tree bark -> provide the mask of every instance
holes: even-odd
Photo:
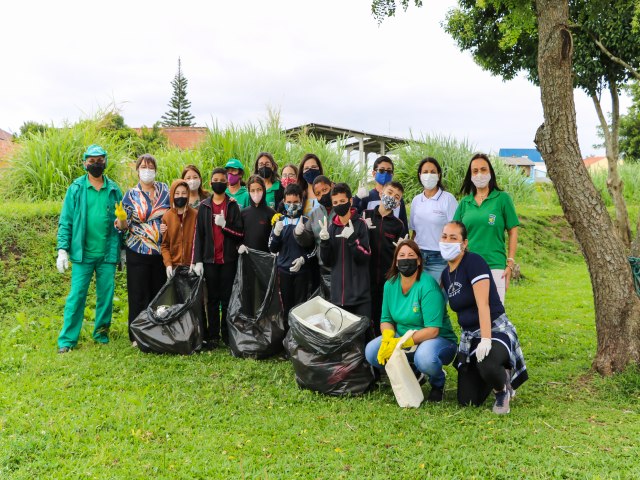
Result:
[[[598,98],[595,94],[591,95],[602,128],[605,141],[605,145],[608,167],[607,189],[611,197],[614,204],[616,216],[615,224],[616,230],[625,247],[629,248],[631,243],[631,235],[630,222],[626,204],[623,195],[623,183],[618,170],[619,150],[619,92],[617,86],[611,82],[609,88],[612,100],[611,127],[608,125]]]
[[[596,371],[606,375],[623,370],[628,364],[640,362],[640,301],[634,292],[631,270],[625,254],[626,248],[616,233],[612,221],[584,165],[578,144],[571,61],[573,47],[569,24],[567,0],[536,0],[539,37],[538,66],[544,121],[536,133],[535,142],[542,154],[555,187],[566,218],[573,230],[587,263],[591,279],[595,306],[597,338],[597,353],[592,365]]]

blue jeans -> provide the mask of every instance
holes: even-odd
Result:
[[[407,353],[407,358],[409,362],[413,364],[418,371],[428,376],[431,387],[442,388],[445,383],[445,374],[442,368],[443,366],[452,362],[457,352],[457,347],[456,343],[442,337],[438,337],[421,342],[414,353]],[[374,367],[381,369],[384,367],[377,361],[377,355],[383,338],[380,336],[371,341],[366,345],[365,352],[365,356],[368,362]]]
[[[423,261],[423,270],[429,274],[435,279],[437,283],[440,283],[441,274],[447,265],[447,263],[442,257],[440,251],[425,250],[421,250]]]

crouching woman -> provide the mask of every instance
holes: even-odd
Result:
[[[441,276],[441,282],[449,300],[450,307],[457,313],[459,324],[462,330],[458,354],[455,365],[458,371],[458,402],[462,405],[480,406],[493,390],[495,397],[493,412],[497,414],[505,414],[510,412],[509,403],[514,394],[514,390],[525,381],[528,377],[516,330],[507,317],[488,264],[480,255],[468,251],[467,231],[463,223],[456,221],[445,224],[441,238],[440,247],[441,254],[448,264]]]
[[[419,247],[413,240],[405,240],[398,243],[384,287],[380,328],[382,335],[368,343],[365,350],[366,359],[373,366],[380,369],[387,362],[401,337],[409,330],[416,330],[403,347],[417,346],[416,352],[407,354],[408,359],[419,372],[427,376],[432,389],[428,397],[428,401],[442,401],[445,379],[443,366],[452,362],[457,350],[457,338],[452,329],[441,290],[435,280],[429,275],[423,272],[423,261]]]

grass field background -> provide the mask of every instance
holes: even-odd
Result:
[[[66,355],[56,355],[56,343],[70,276],[55,271],[55,234],[60,203],[5,204],[0,217],[0,257],[2,272],[0,287],[0,478],[21,479],[46,478],[369,478],[392,479],[429,478],[640,478],[640,373],[634,369],[608,379],[592,375],[589,370],[596,349],[592,294],[586,266],[558,207],[519,207],[522,223],[518,256],[525,279],[507,292],[506,312],[518,329],[531,378],[519,391],[509,416],[495,416],[490,401],[481,408],[460,408],[455,401],[456,371],[449,367],[445,402],[412,410],[399,409],[389,386],[381,385],[369,394],[355,398],[333,398],[298,389],[290,363],[280,360],[255,361],[234,359],[226,349],[187,357],[146,355],[131,347],[126,334],[125,272],[118,272],[111,344],[99,347],[90,338],[94,299],[91,295],[79,348]]]

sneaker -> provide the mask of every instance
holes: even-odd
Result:
[[[444,392],[444,386],[442,387],[438,387],[432,386],[429,394],[427,398],[428,403],[429,402],[440,402],[443,400]]]
[[[131,345],[133,348],[137,348],[138,346],[137,341],[133,341]]]
[[[515,398],[516,394],[516,390],[513,389],[511,385],[511,371],[510,369],[506,369],[506,387],[509,392],[511,401]]]
[[[71,351],[71,348],[69,347],[62,347],[60,348],[59,348],[57,353],[60,354],[62,354],[67,353]]]
[[[509,403],[510,399],[510,395],[509,391],[505,386],[505,389],[499,392],[495,392],[495,402],[493,406],[493,413],[498,414],[508,414],[510,411]]]

